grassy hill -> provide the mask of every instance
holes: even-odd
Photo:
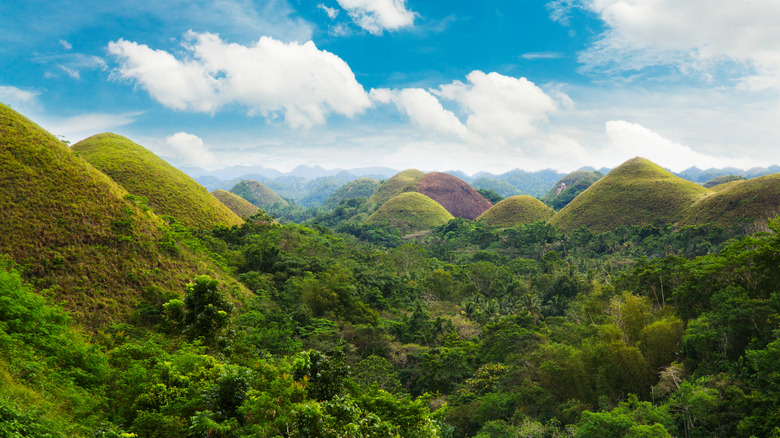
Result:
[[[498,203],[480,215],[477,220],[493,226],[505,228],[511,227],[523,224],[527,224],[542,220],[546,221],[554,215],[554,211],[548,206],[537,199],[527,195],[518,195],[503,200]]]
[[[131,194],[146,198],[149,206],[158,214],[174,216],[186,226],[210,229],[217,225],[233,226],[243,222],[240,218],[208,192],[204,187],[148,150],[122,136],[109,133],[103,133],[88,138],[73,145],[72,151],[110,177]]]
[[[388,180],[380,184],[377,190],[369,199],[368,204],[374,209],[382,205],[391,198],[403,192],[417,192],[416,183],[424,177],[424,173],[416,169],[407,169],[395,175]]]
[[[725,176],[720,176],[712,179],[702,184],[706,188],[714,188],[714,187],[728,182],[735,181],[745,180],[746,178],[742,176],[736,175],[723,175]]]
[[[568,174],[558,181],[541,199],[541,201],[557,210],[564,207],[578,195],[584,191],[603,176],[600,172],[585,170],[579,170]]]
[[[386,202],[365,221],[369,223],[387,224],[405,234],[428,229],[431,227],[445,224],[454,217],[443,207],[431,198],[416,192],[404,192],[392,198]]]
[[[262,210],[239,196],[224,190],[219,189],[212,192],[212,195],[215,197],[234,213],[243,219],[247,219]]]
[[[166,294],[182,295],[185,284],[198,274],[220,276],[219,271],[206,257],[196,258],[189,249],[176,240],[174,234],[162,220],[129,197],[127,191],[110,178],[76,155],[63,143],[29,120],[0,103],[0,242],[0,255],[21,266],[24,277],[38,289],[48,289],[46,294],[69,310],[77,319],[89,325],[98,326],[111,321],[121,321],[140,301],[157,302]]]
[[[691,205],[711,191],[697,184],[675,176],[659,166],[643,158],[634,158],[622,164],[584,191],[565,207],[553,216],[550,222],[562,230],[571,230],[584,226],[594,231],[606,231],[622,225],[636,225],[650,223],[659,220],[668,223],[674,223],[680,220]]]
[[[481,194],[462,180],[450,174],[438,172],[433,172],[426,175],[416,183],[417,191],[436,201],[454,216],[463,218],[473,220],[492,206]]]
[[[736,225],[750,226],[755,224],[759,229],[766,227],[766,219],[775,217],[780,214],[780,173],[774,174],[746,180],[731,181],[712,188],[713,193],[708,194],[693,204],[685,216],[682,222],[686,224],[693,224],[714,223],[727,226]]]
[[[379,187],[379,182],[375,179],[363,177],[349,182],[341,187],[334,193],[323,203],[323,207],[328,208],[336,208],[343,200],[358,198],[369,198],[376,192]]]
[[[287,206],[288,202],[263,184],[259,182],[251,180],[246,180],[240,182],[233,187],[230,192],[248,201],[261,209],[266,210],[275,206]]]

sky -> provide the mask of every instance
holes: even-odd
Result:
[[[154,2],[135,0],[4,0],[0,5],[0,100],[71,144],[100,132],[118,132],[179,166],[216,169],[237,165],[271,167],[285,172],[301,164],[343,169],[377,166],[405,169],[505,172],[514,169],[571,171],[585,166],[612,167],[639,155],[670,169],[767,166],[780,163],[780,4],[777,0],[401,0],[173,0]]]

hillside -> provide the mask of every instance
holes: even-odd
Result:
[[[607,231],[622,225],[629,226],[656,222],[674,223],[680,220],[693,203],[711,191],[699,185],[675,176],[657,165],[643,158],[637,157],[622,164],[584,191],[565,207],[553,216],[550,223],[562,230],[569,231],[584,226],[594,231]]]
[[[341,187],[334,193],[323,203],[323,207],[328,208],[336,208],[343,200],[358,198],[369,198],[376,192],[379,186],[379,182],[373,178],[359,178],[349,182]]]
[[[79,156],[110,177],[131,194],[146,198],[149,206],[158,214],[174,216],[185,225],[196,228],[209,229],[219,225],[231,226],[241,224],[242,220],[213,196],[201,185],[148,150],[124,137],[109,133],[103,133],[88,138],[73,145],[72,151]]]
[[[559,180],[541,199],[546,204],[557,210],[564,207],[578,195],[589,187],[603,176],[600,172],[585,170],[578,170],[568,174]]]
[[[365,221],[369,223],[387,224],[405,234],[428,229],[432,227],[445,224],[454,217],[442,206],[432,199],[420,193],[414,192],[404,192],[392,198],[386,202]]]
[[[230,192],[248,201],[261,209],[266,210],[275,206],[285,206],[289,203],[263,184],[259,182],[251,180],[246,180],[240,182],[233,187]]]
[[[0,241],[0,252],[22,267],[25,278],[39,289],[50,288],[47,294],[66,308],[79,320],[93,326],[121,320],[142,300],[155,301],[163,294],[181,295],[185,283],[200,273],[216,274],[215,270],[207,260],[195,260],[188,249],[177,242],[163,221],[131,200],[125,190],[107,176],[82,159],[74,155],[66,145],[35,124],[4,105],[0,105]]]
[[[686,224],[698,224],[713,223],[726,226],[737,225],[751,226],[755,224],[760,230],[766,227],[766,220],[780,215],[780,173],[745,180],[732,181],[712,187],[713,192],[702,198],[692,206],[686,214],[682,222]]]
[[[462,180],[450,174],[438,172],[432,172],[427,174],[416,183],[417,191],[427,196],[437,202],[455,217],[459,217],[471,220],[475,219],[481,214],[490,208],[493,205],[488,201],[472,187]]]
[[[746,178],[742,176],[736,175],[726,175],[722,176],[716,177],[702,184],[706,188],[713,188],[716,186],[727,183],[727,182],[745,180]]]
[[[395,175],[388,180],[381,183],[374,194],[368,199],[368,205],[373,209],[377,208],[393,197],[401,193],[411,191],[417,191],[416,183],[424,177],[424,173],[416,169],[407,169]]]
[[[524,224],[529,224],[541,220],[545,221],[549,219],[554,215],[554,211],[548,206],[537,199],[527,195],[518,195],[503,200],[498,203],[480,215],[477,220],[496,227],[506,228]]]
[[[256,214],[261,211],[259,208],[239,196],[224,190],[219,189],[212,192],[212,195],[215,197],[234,213],[243,219],[246,219]]]

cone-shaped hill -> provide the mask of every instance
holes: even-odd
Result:
[[[594,231],[606,231],[622,225],[626,226],[652,223],[658,220],[668,223],[674,223],[680,220],[692,204],[711,191],[697,184],[675,176],[659,166],[643,158],[634,158],[622,164],[584,191],[565,207],[553,216],[550,222],[561,230],[568,231],[584,226]]]
[[[224,190],[219,189],[212,192],[212,195],[215,197],[234,213],[243,219],[246,219],[256,214],[261,211],[259,208],[243,198],[239,196]]]
[[[158,299],[161,293],[182,294],[186,283],[198,274],[221,275],[205,259],[197,261],[191,252],[166,235],[164,221],[127,198],[127,192],[110,178],[76,155],[61,141],[8,107],[0,104],[0,246],[0,252],[24,267],[24,277],[39,289],[50,288],[50,296],[65,307],[80,321],[95,326],[111,321],[120,321],[142,299]]]
[[[554,215],[554,211],[550,207],[533,197],[526,195],[518,195],[502,200],[480,215],[477,220],[492,226],[507,228],[523,224],[528,224],[536,222],[540,220],[547,221]]]
[[[244,180],[235,185],[230,192],[248,201],[263,210],[267,210],[275,206],[287,206],[288,202],[280,196],[264,185],[257,181],[251,180]]]
[[[105,133],[90,137],[73,145],[72,150],[79,156],[110,177],[131,194],[144,197],[148,200],[148,206],[152,208],[156,214],[173,216],[185,225],[192,227],[209,229],[219,225],[231,226],[241,224],[243,220],[215,198],[203,186],[150,151],[122,136],[109,133]]]
[[[568,174],[562,178],[542,197],[542,201],[546,204],[558,210],[564,207],[578,195],[589,187],[603,176],[600,172],[585,170],[578,170]]]
[[[455,217],[459,217],[471,220],[475,219],[490,208],[493,205],[488,201],[478,192],[464,181],[447,173],[433,172],[427,174],[416,183],[417,191],[427,196],[440,204]]]
[[[368,204],[374,209],[380,206],[386,202],[391,198],[403,192],[417,192],[416,183],[426,175],[417,169],[407,169],[395,175],[388,180],[380,184],[377,190],[369,199]]]
[[[744,180],[732,181],[713,187],[713,192],[702,198],[691,207],[681,223],[688,224],[698,224],[713,223],[726,226],[739,225],[749,226],[755,224],[759,229],[766,226],[766,220],[780,215],[780,172],[770,175]]]
[[[454,218],[447,210],[434,200],[420,193],[414,192],[404,192],[392,198],[386,202],[365,221],[369,223],[386,224],[401,231],[405,234],[428,229],[434,226],[442,225]]]
[[[344,200],[359,198],[369,198],[376,192],[379,187],[379,183],[376,179],[362,177],[349,182],[341,187],[323,203],[323,207],[328,208],[335,208]]]

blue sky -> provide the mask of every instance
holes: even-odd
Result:
[[[180,166],[197,166],[212,169],[241,164],[288,170],[300,164],[337,168],[376,166],[430,170],[505,171],[515,168],[572,170],[583,166],[610,167],[638,155],[677,171],[688,167],[763,166],[780,163],[780,3],[775,0],[494,0],[490,1],[342,0],[286,0],[58,1],[10,0],[0,4],[0,99],[71,143],[105,130],[122,134]]]

